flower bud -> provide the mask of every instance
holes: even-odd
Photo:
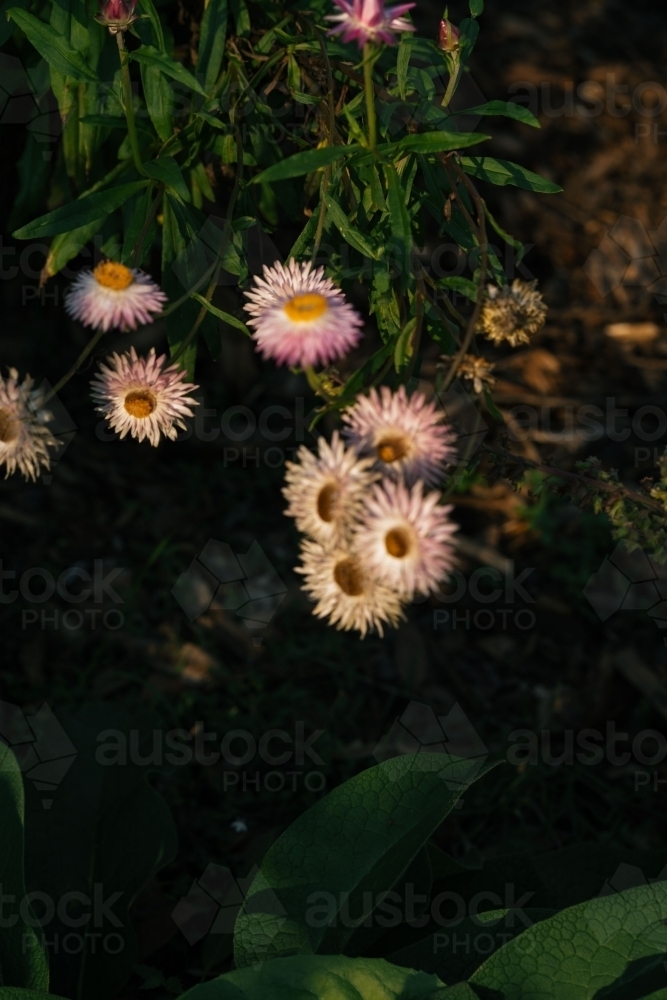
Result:
[[[133,13],[139,0],[100,0],[100,13],[95,15],[95,19],[100,23],[108,27],[111,33],[115,34],[119,31],[125,31],[139,17]]]
[[[444,17],[440,22],[439,30],[438,45],[441,50],[447,52],[452,52],[458,49],[460,45],[460,40],[461,34],[460,30]]]

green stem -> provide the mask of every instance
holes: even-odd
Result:
[[[124,32],[119,30],[116,35],[119,54],[124,97],[124,109],[128,128],[128,132],[133,159],[136,168],[140,175],[148,176],[143,166],[139,147],[133,108],[133,97],[128,55],[124,41]]]
[[[304,371],[310,388],[317,394],[321,394],[321,387],[320,380],[314,369],[311,365],[304,366]]]
[[[364,60],[363,64],[364,72],[364,82],[367,114],[368,134],[368,139],[369,147],[373,152],[376,148],[377,142],[377,135],[375,105],[375,94],[372,76],[374,61],[374,52],[373,47],[369,42],[364,47]]]
[[[56,395],[62,388],[77,372],[85,360],[93,350],[106,331],[100,328],[94,335],[88,343],[77,359],[75,363],[47,394],[44,399],[45,404]]]
[[[451,100],[457,87],[461,73],[460,57],[457,55],[451,58],[454,64],[451,69],[447,87],[440,106],[447,109]]]

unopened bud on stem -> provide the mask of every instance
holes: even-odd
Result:
[[[440,21],[438,41],[438,45],[441,50],[447,52],[451,52],[456,51],[460,45],[461,31],[446,18],[444,18]]]
[[[100,23],[108,27],[111,34],[115,34],[126,31],[132,23],[138,19],[138,15],[134,13],[138,0],[100,0],[100,13],[95,15],[95,19]]]

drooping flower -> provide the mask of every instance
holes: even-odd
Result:
[[[33,389],[34,380],[28,375],[20,384],[17,369],[9,368],[9,378],[0,377],[0,465],[6,465],[6,478],[18,468],[25,479],[36,480],[41,468],[50,469],[49,447],[60,448],[60,444],[46,425],[54,416],[44,408],[44,392],[40,389]]]
[[[286,484],[283,493],[290,505],[285,513],[295,518],[298,529],[328,547],[344,542],[354,519],[361,509],[364,497],[378,476],[371,471],[372,459],[362,459],[351,449],[346,449],[337,432],[334,432],[330,446],[322,436],[318,441],[318,456],[303,445],[298,451],[299,463],[287,462]]]
[[[492,375],[496,365],[483,358],[472,354],[466,354],[458,370],[459,377],[472,382],[475,394],[481,394],[485,389],[489,389],[495,384],[496,378]],[[451,357],[446,361],[451,365]]]
[[[443,18],[440,22],[439,27],[438,46],[442,51],[449,52],[456,51],[460,46],[461,31],[446,18]]]
[[[295,570],[305,576],[304,589],[317,602],[313,612],[317,617],[326,618],[340,630],[358,630],[363,638],[369,630],[376,629],[379,634],[383,635],[383,624],[389,624],[395,627],[403,616],[401,600],[395,591],[377,582],[354,553],[345,548],[329,549],[314,541],[307,540],[302,543],[302,565]]]
[[[396,480],[403,478],[410,485],[418,480],[434,486],[443,477],[445,465],[454,459],[455,449],[452,430],[444,422],[444,413],[432,402],[427,402],[422,393],[415,393],[408,398],[404,385],[395,393],[384,385],[379,393],[373,388],[369,395],[359,397],[353,407],[343,412],[342,417],[347,426],[344,432],[354,448],[362,454],[373,456],[382,473]]]
[[[142,272],[119,263],[107,260],[97,265],[94,270],[87,270],[80,272],[66,293],[65,302],[66,311],[74,319],[79,320],[86,326],[107,331],[112,328],[135,329],[140,325],[151,323],[156,315],[162,311],[167,296],[149,276]]]
[[[356,42],[361,50],[367,42],[392,45],[396,44],[396,34],[408,31],[414,31],[415,27],[402,15],[414,7],[417,3],[407,3],[386,7],[383,0],[334,0],[335,5],[340,9],[341,13],[326,16],[327,20],[339,23],[327,33],[331,35],[342,35],[342,42]]]
[[[453,567],[454,561],[452,536],[458,527],[449,518],[452,507],[439,504],[441,494],[435,491],[424,494],[423,485],[420,481],[411,489],[402,484],[386,480],[374,486],[366,502],[365,515],[354,533],[353,545],[360,562],[371,576],[398,593],[402,599],[410,600],[417,594],[424,594],[437,588],[438,583],[446,577]]]
[[[263,277],[255,276],[253,288],[245,293],[249,301],[244,307],[251,316],[247,324],[254,328],[253,338],[262,354],[280,364],[303,367],[326,364],[344,355],[357,344],[361,336],[362,318],[345,299],[343,294],[324,273],[324,268],[312,269],[311,263],[298,263],[292,258],[287,266],[277,263],[272,267],[264,266]]]
[[[190,417],[198,401],[186,395],[198,386],[183,381],[186,373],[176,364],[168,365],[166,356],[157,357],[153,347],[146,358],[139,358],[132,346],[129,352],[119,355],[115,353],[107,359],[107,364],[102,364],[95,381],[91,383],[93,399],[100,404],[96,409],[104,415],[110,426],[123,439],[128,433],[140,441],[146,439],[155,447],[159,442],[161,434],[171,440],[177,438],[177,429],[186,429],[184,418]]]
[[[511,286],[500,287],[489,285],[477,329],[495,344],[507,343],[513,347],[530,342],[530,337],[540,330],[545,323],[547,308],[540,293],[536,289],[537,281],[525,282],[515,278]]]
[[[98,22],[109,28],[110,34],[116,34],[120,31],[126,31],[138,17],[134,12],[137,5],[137,0],[99,0],[100,12],[94,16]]]

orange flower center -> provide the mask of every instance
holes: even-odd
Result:
[[[126,396],[124,402],[124,408],[130,415],[138,419],[144,419],[150,416],[155,410],[157,403],[155,396],[148,389],[132,390]]]
[[[318,495],[317,502],[317,509],[320,519],[328,523],[334,520],[335,505],[338,495],[338,490],[336,484],[330,483],[322,487]]]
[[[388,434],[379,441],[376,447],[377,453],[380,460],[388,464],[401,459],[408,453],[408,442],[405,437],[397,434],[394,435]]]
[[[339,587],[346,595],[354,597],[360,596],[364,592],[363,583],[363,578],[359,567],[355,560],[349,556],[337,562],[334,568],[334,577],[335,581]]]
[[[387,532],[385,536],[385,547],[388,554],[397,559],[401,559],[408,555],[411,549],[411,538],[408,532],[403,528],[394,528]]]
[[[19,422],[9,410],[2,408],[0,410],[0,442],[4,444],[9,444],[18,438],[19,431]]]
[[[306,322],[314,320],[321,316],[327,311],[328,307],[327,299],[322,295],[318,293],[310,293],[302,295],[296,296],[286,302],[283,308],[289,319],[295,322]]]
[[[134,281],[134,276],[131,269],[122,264],[111,261],[104,261],[97,266],[93,272],[95,278],[99,284],[106,288],[117,291],[123,290],[130,286]]]

